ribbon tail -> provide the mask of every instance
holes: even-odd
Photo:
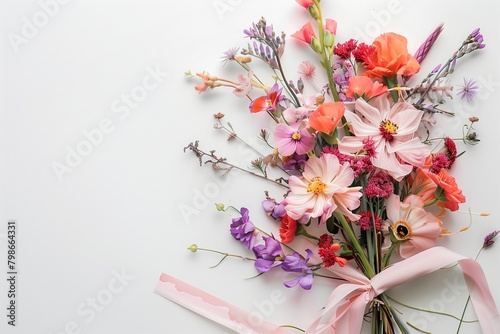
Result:
[[[356,284],[346,283],[337,287],[332,293],[320,316],[310,325],[305,334],[333,334],[358,333],[361,331],[366,305],[370,302],[373,297],[369,292],[370,286]],[[325,318],[328,318],[327,322],[322,322]]]
[[[466,283],[468,287],[470,296],[476,315],[477,315],[482,329],[485,334],[500,334],[500,316],[490,291],[483,271],[480,265],[475,261],[471,259],[464,259],[459,261],[460,266],[462,269]]]
[[[291,334],[286,329],[265,321],[254,314],[244,310],[197,288],[171,276],[166,274],[162,274],[154,292],[168,299],[215,322],[224,326],[238,333],[253,334],[267,333],[271,334]]]

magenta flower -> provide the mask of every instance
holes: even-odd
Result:
[[[274,132],[275,140],[278,151],[282,156],[290,156],[295,153],[299,154],[305,154],[314,148],[315,141],[315,137],[307,131],[303,122],[299,122],[289,125],[282,123],[279,124],[275,127]]]
[[[312,286],[313,282],[313,277],[312,270],[307,264],[308,260],[312,257],[313,253],[310,249],[306,249],[307,255],[306,259],[304,261],[298,252],[296,252],[290,255],[287,255],[281,265],[282,269],[287,272],[292,272],[303,273],[303,275],[298,277],[295,279],[290,281],[284,282],[284,285],[289,288],[296,286],[298,283],[304,290],[310,290]]]
[[[356,154],[364,150],[366,139],[371,139],[375,148],[375,155],[370,158],[374,166],[386,171],[398,181],[411,172],[414,167],[422,167],[431,149],[420,141],[417,132],[423,112],[413,107],[409,102],[397,102],[392,107],[385,95],[371,99],[369,104],[361,98],[356,100],[355,107],[356,112],[345,110],[345,117],[350,124],[353,135],[343,137],[338,146],[341,153],[348,154]]]
[[[252,101],[249,106],[251,113],[255,113],[263,111],[277,111],[280,101],[284,100],[285,96],[281,94],[282,90],[276,82],[271,88],[267,94],[267,95],[259,97]]]
[[[254,233],[255,227],[249,218],[249,212],[247,208],[241,208],[241,217],[232,219],[232,223],[230,226],[230,232],[233,237],[238,240],[248,249],[252,249],[254,245],[255,239]]]
[[[274,267],[279,266],[283,261],[283,252],[280,243],[272,235],[269,237],[262,236],[265,244],[260,244],[252,248],[257,259],[254,264],[257,270],[261,273],[267,272]]]

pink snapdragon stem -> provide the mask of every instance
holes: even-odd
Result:
[[[428,249],[406,259],[389,266],[370,280],[354,268],[347,266],[335,266],[328,268],[336,275],[349,281],[334,289],[320,315],[314,320],[306,331],[306,334],[327,334],[360,333],[362,327],[365,310],[368,304],[377,296],[393,287],[400,285],[458,262],[463,272],[470,296],[483,333],[488,334],[500,334],[500,317],[487,283],[486,278],[481,267],[476,261],[439,246]],[[259,322],[251,321],[252,314],[186,283],[163,273],[154,292],[239,333],[267,333],[292,334],[287,329],[267,322]]]

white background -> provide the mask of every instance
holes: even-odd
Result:
[[[242,31],[263,15],[277,30],[291,35],[309,19],[306,12],[293,1],[261,0],[158,1],[153,0],[93,1],[0,1],[0,266],[6,274],[6,223],[13,218],[18,224],[17,327],[7,326],[7,280],[0,279],[0,333],[225,333],[224,329],[156,295],[153,291],[162,271],[171,274],[276,323],[305,327],[320,309],[332,288],[330,282],[317,279],[312,292],[284,288],[281,281],[289,277],[278,274],[246,280],[255,274],[252,263],[229,259],[215,269],[208,268],[221,258],[211,253],[188,253],[186,247],[196,242],[199,246],[246,255],[241,246],[227,233],[232,213],[216,213],[213,203],[249,207],[254,224],[275,232],[275,228],[259,210],[264,189],[279,199],[283,190],[240,173],[221,178],[207,166],[200,168],[194,155],[183,153],[183,147],[197,138],[205,149],[213,149],[246,167],[254,156],[235,143],[227,143],[223,134],[212,128],[214,112],[223,112],[242,137],[254,140],[260,128],[270,125],[262,115],[249,115],[247,101],[238,99],[229,90],[219,89],[199,96],[192,87],[200,82],[184,79],[184,70],[203,71],[233,79],[242,71],[233,64],[221,65],[221,53],[232,47],[247,47]],[[446,107],[457,112],[456,118],[445,120],[444,133],[460,136],[461,127],[470,115],[481,118],[476,128],[482,143],[460,148],[467,151],[452,170],[468,200],[460,209],[491,213],[491,217],[475,217],[469,231],[438,242],[466,256],[475,257],[486,234],[500,227],[497,191],[500,187],[495,161],[498,140],[500,75],[498,68],[498,2],[414,1],[348,1],[324,1],[324,15],[338,21],[338,42],[354,37],[368,43],[381,32],[392,31],[408,36],[410,52],[415,51],[435,26],[443,22],[446,28],[423,66],[421,77],[437,64],[444,62],[474,28],[481,27],[488,48],[461,61],[451,79],[459,85],[465,76],[478,80],[482,90],[474,103],[468,105],[456,97]],[[458,271],[445,270],[397,289],[393,295],[413,305],[460,314],[467,297]],[[402,308],[404,316],[428,331],[454,333],[457,321]],[[297,80],[297,66],[303,59],[315,59],[306,47],[289,38],[284,60],[289,79]],[[479,259],[489,280],[494,299],[500,304],[497,262],[499,250],[496,246],[482,253]],[[58,178],[53,165],[66,165],[69,152],[78,148],[89,153]],[[449,220],[454,231],[468,224],[469,216],[459,213]],[[89,148],[85,133],[94,133],[99,128],[108,131]],[[147,93],[142,101],[134,100],[128,108],[121,98],[141,91]],[[479,333],[477,324],[465,325],[461,333]],[[161,72],[154,82],[147,78],[151,71]],[[270,307],[271,296],[279,296]],[[150,90],[143,90],[144,79]]]

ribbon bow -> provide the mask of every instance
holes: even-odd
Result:
[[[453,252],[443,247],[434,247],[419,253],[386,268],[374,277],[369,279],[355,269],[349,266],[341,267],[335,266],[329,268],[334,274],[348,281],[335,288],[329,297],[323,310],[307,329],[306,334],[330,334],[361,333],[363,318],[367,305],[377,296],[393,287],[400,285],[457,262],[462,269],[472,303],[484,334],[500,334],[500,317],[482,269],[476,261]],[[162,274],[155,292],[173,301],[239,333],[290,334],[288,330],[277,325],[262,320],[258,321],[252,321],[252,314],[233,305],[166,274]]]

